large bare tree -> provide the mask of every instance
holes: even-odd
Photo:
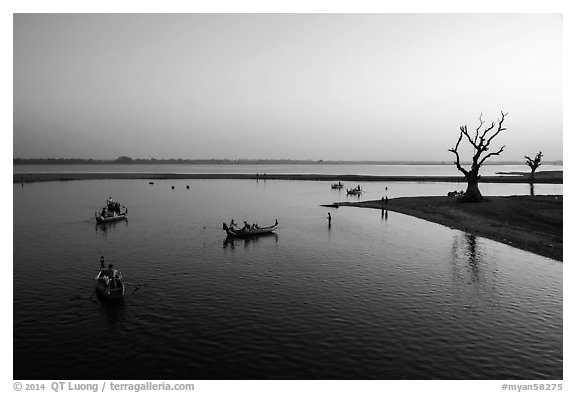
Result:
[[[496,129],[496,123],[492,122],[490,126],[486,127],[481,114],[479,118],[480,123],[473,134],[470,133],[466,125],[460,127],[460,134],[457,142],[454,148],[448,150],[455,154],[456,158],[454,163],[459,171],[463,173],[467,181],[467,190],[460,199],[462,202],[479,202],[484,199],[478,187],[480,177],[479,172],[481,167],[489,157],[497,156],[503,152],[505,146],[503,146],[497,151],[488,153],[489,147],[496,136],[506,129],[503,125],[507,113],[501,112],[501,116],[498,120]],[[471,166],[468,170],[462,167],[458,150],[460,143],[464,139],[473,147],[473,154]]]
[[[531,171],[530,175],[530,179],[534,179],[535,172],[537,169],[541,164],[543,155],[541,151],[539,151],[533,159],[529,156],[525,156],[526,160],[527,158],[526,164],[530,167]]]

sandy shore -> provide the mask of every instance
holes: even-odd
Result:
[[[387,210],[406,214],[497,241],[521,249],[559,261],[563,261],[563,196],[525,196],[489,197],[487,202],[470,204],[459,203],[455,197],[410,197],[389,199],[387,206]],[[334,205],[382,209],[382,200],[356,202],[341,202]]]
[[[338,181],[367,182],[371,181],[384,182],[412,181],[419,182],[461,182],[464,186],[463,176],[386,176],[352,175],[301,174],[257,174],[241,174],[237,173],[227,174],[215,174],[211,173],[205,174],[157,173],[104,173],[13,173],[13,183],[23,183],[49,181],[94,180],[117,179],[232,179],[269,180],[297,180],[320,181]],[[512,174],[504,176],[489,176],[481,177],[481,182],[488,183],[530,183],[526,174]],[[537,173],[533,183],[559,184],[563,183],[563,171],[544,171]]]

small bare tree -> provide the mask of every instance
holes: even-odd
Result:
[[[530,167],[531,171],[530,175],[530,179],[534,179],[535,172],[537,169],[541,164],[542,159],[543,155],[541,151],[536,154],[536,155],[533,159],[527,156],[524,157],[527,159],[526,164]]]
[[[478,187],[480,177],[479,172],[480,168],[489,157],[496,156],[503,152],[504,145],[498,151],[487,153],[489,149],[490,144],[497,135],[507,129],[502,126],[508,113],[501,112],[501,117],[498,121],[498,128],[495,129],[496,123],[492,122],[491,126],[487,127],[482,131],[481,130],[485,123],[482,119],[482,113],[479,118],[480,123],[473,136],[469,132],[466,125],[460,127],[460,134],[457,142],[454,148],[448,150],[456,155],[456,159],[454,163],[459,171],[463,173],[467,181],[467,190],[459,200],[463,202],[479,202],[484,199]],[[464,137],[474,149],[471,167],[467,170],[461,166],[458,150],[460,143]]]

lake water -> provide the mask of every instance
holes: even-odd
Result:
[[[15,184],[13,188],[14,379],[412,379],[563,379],[563,263],[398,213],[356,208],[328,209],[319,205],[347,199],[345,192],[330,190],[330,182],[219,180],[156,180],[152,186],[145,180],[104,180]],[[95,295],[94,282],[101,254],[122,271],[129,285],[124,301],[113,305]],[[446,183],[368,183],[363,199],[417,195],[441,195],[462,185]],[[277,218],[280,224],[277,234],[250,240],[226,241],[221,222],[232,219],[269,225]],[[129,221],[97,228],[93,216],[109,195],[129,207]],[[484,195],[529,194],[529,186],[520,184],[482,184]],[[562,194],[562,185],[536,185],[536,194]],[[332,213],[332,226],[327,226],[326,213]]]

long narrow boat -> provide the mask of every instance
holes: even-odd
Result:
[[[95,278],[95,287],[98,293],[104,297],[110,300],[118,300],[123,298],[125,291],[125,285],[122,278],[122,273],[115,269],[109,269],[101,268]]]
[[[272,233],[278,228],[278,221],[276,220],[274,224],[270,226],[266,227],[260,227],[256,229],[238,229],[230,227],[225,223],[223,223],[223,230],[225,230],[228,236],[245,237],[255,236]]]

